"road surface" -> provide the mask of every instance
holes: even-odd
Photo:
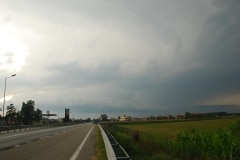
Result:
[[[62,127],[45,129],[37,130],[33,131],[4,134],[0,134],[0,160],[17,160],[15,159],[24,160],[84,160],[90,160],[93,155],[95,150],[96,142],[95,143],[96,138],[95,125],[91,124],[85,124],[83,125],[77,125]]]

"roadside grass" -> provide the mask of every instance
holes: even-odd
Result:
[[[107,123],[102,125],[108,129],[129,154],[133,160],[148,160],[169,159],[181,160],[185,159],[192,160],[202,160],[206,159],[213,160],[218,159],[227,160],[240,159],[240,118],[231,118],[227,119],[203,120],[198,121],[166,122],[138,124],[134,123]]]
[[[99,128],[99,127],[96,126],[97,133],[96,136],[96,147],[95,154],[92,158],[92,160],[107,160],[107,156],[104,142],[102,136],[101,132]]]

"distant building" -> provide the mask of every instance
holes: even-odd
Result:
[[[143,119],[141,118],[135,117],[131,117],[131,121],[141,121]]]
[[[225,112],[210,112],[206,113],[189,113],[189,118],[205,118],[216,117],[227,116],[227,113]]]
[[[129,116],[124,115],[124,116],[119,118],[119,121],[122,122],[131,121],[131,117]]]
[[[113,121],[117,121],[117,119],[112,117],[110,120],[110,121],[115,122]]]
[[[184,119],[184,115],[175,115],[175,119]]]

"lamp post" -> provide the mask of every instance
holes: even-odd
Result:
[[[10,76],[5,78],[5,83],[4,94],[3,107],[3,118],[4,116],[4,111],[5,99],[6,85],[6,83],[7,79],[13,77],[17,75],[15,74],[14,74]]]

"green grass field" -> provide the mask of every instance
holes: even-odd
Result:
[[[102,125],[108,129],[129,154],[133,160],[143,160],[174,159],[179,160],[184,159],[195,160],[214,159],[231,160],[240,158],[240,118],[227,118],[223,119],[206,120],[184,121],[176,121],[142,122],[113,123],[107,123]]]
[[[211,131],[218,130],[216,129],[223,128],[221,129],[227,128],[231,125],[237,122],[240,118],[228,118],[226,119],[220,119],[206,120],[186,121],[176,122],[172,121],[170,122],[166,121],[157,123],[135,124],[134,123],[129,125],[119,125],[122,127],[127,128],[132,130],[136,130],[142,133],[150,134],[150,135],[158,137],[159,136],[167,137],[167,138],[171,139],[175,138],[177,134],[183,131],[192,129],[196,129],[210,132]]]

